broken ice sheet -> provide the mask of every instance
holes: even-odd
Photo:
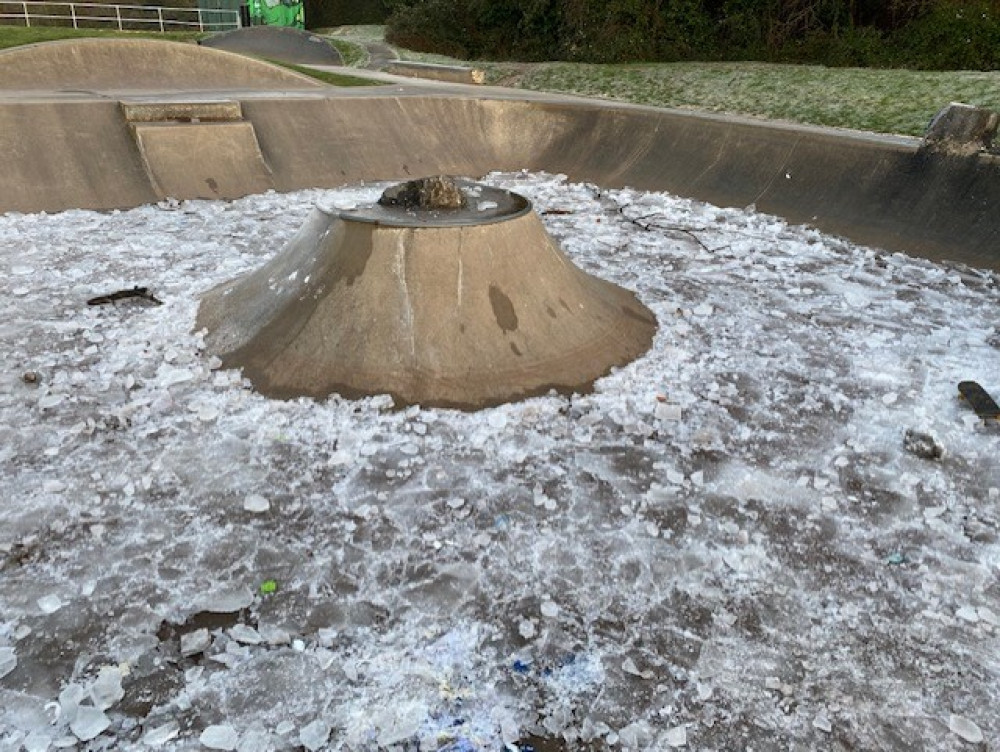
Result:
[[[974,744],[979,744],[984,740],[984,736],[981,730],[977,724],[968,718],[952,713],[949,717],[949,727],[950,731],[967,742]]]
[[[210,749],[221,750],[229,752],[236,749],[239,742],[239,735],[235,729],[231,726],[226,724],[217,724],[206,727],[199,736],[199,740],[202,745]]]
[[[109,709],[124,697],[124,690],[122,686],[122,675],[120,669],[116,666],[101,668],[96,679],[90,689],[90,696],[95,707],[102,710]]]
[[[0,647],[0,678],[9,674],[17,667],[17,659],[14,647]]]
[[[70,724],[70,729],[75,736],[82,741],[86,742],[94,739],[111,726],[111,720],[101,709],[81,704],[76,710],[75,717]]]
[[[209,592],[200,597],[198,601],[200,610],[212,613],[236,613],[252,604],[254,596],[251,590],[245,587],[234,587],[230,588],[220,588]]]
[[[267,498],[259,494],[249,494],[244,498],[243,507],[246,511],[257,514],[265,513],[270,510],[270,503]]]
[[[299,733],[299,742],[310,752],[315,752],[320,749],[326,744],[331,732],[331,726],[321,719],[316,719],[302,728]]]
[[[147,746],[154,747],[158,747],[163,745],[177,737],[180,732],[180,727],[178,723],[174,721],[169,721],[161,725],[150,728],[146,731],[142,738],[142,742]]]
[[[182,656],[189,657],[204,652],[211,646],[212,639],[208,629],[202,628],[191,632],[185,633],[180,636],[180,651]]]
[[[37,600],[37,604],[42,613],[51,615],[63,607],[64,603],[59,597],[58,595],[50,594],[42,597]]]
[[[661,324],[649,353],[597,381],[589,394],[544,396],[480,413],[393,407],[391,398],[278,401],[263,398],[205,352],[195,326],[200,293],[263,264],[294,235],[315,200],[373,201],[380,186],[257,196],[230,202],[184,202],[175,209],[0,216],[0,258],[9,265],[28,241],[37,248],[30,264],[55,273],[28,286],[0,276],[0,343],[16,377],[0,385],[0,486],[19,503],[0,508],[5,584],[0,644],[17,644],[15,677],[34,676],[40,708],[75,681],[52,738],[64,745],[70,716],[86,706],[96,664],[74,674],[75,654],[58,659],[53,640],[84,646],[95,662],[155,666],[156,701],[191,718],[164,747],[195,748],[206,723],[228,724],[245,741],[253,725],[286,732],[278,744],[297,746],[302,725],[320,717],[359,746],[417,731],[399,747],[456,727],[487,751],[515,741],[540,718],[555,730],[576,724],[608,742],[616,735],[660,749],[681,737],[688,748],[765,748],[774,735],[751,724],[730,731],[719,718],[760,718],[764,679],[806,660],[812,664],[795,682],[803,697],[877,697],[828,714],[863,749],[963,744],[947,722],[958,711],[989,740],[1000,691],[990,677],[965,670],[1000,615],[994,577],[999,440],[954,398],[956,379],[974,378],[999,391],[1000,350],[991,345],[999,296],[995,277],[945,266],[862,248],[777,219],[656,194],[572,184],[560,177],[521,173],[488,178],[562,212],[542,217],[573,263],[635,291]],[[153,661],[174,650],[157,642],[158,629],[213,608],[233,616],[249,606],[263,642],[244,651],[233,617],[211,621],[226,666],[189,655],[179,668]],[[84,291],[138,276],[166,292],[167,304],[132,318],[67,304],[67,283]],[[930,462],[905,450],[904,433],[913,425],[947,447],[947,462]],[[792,746],[815,746],[814,710],[783,730]],[[91,743],[130,752],[134,731],[113,725]],[[696,227],[706,254],[690,239],[628,221],[649,215],[665,226]],[[281,504],[281,520],[242,509],[251,492]],[[24,737],[32,730],[7,702],[0,723]],[[691,718],[658,715],[668,694]],[[942,718],[939,722],[886,728],[885,719]],[[37,601],[53,593],[63,606],[47,615]],[[656,696],[633,691],[655,670]],[[911,662],[914,639],[927,661]],[[479,631],[483,639],[438,640]],[[160,728],[167,717],[133,719]]]

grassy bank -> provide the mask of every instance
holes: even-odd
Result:
[[[685,63],[606,65],[555,63],[523,64],[457,60],[398,49],[400,59],[445,63],[470,64],[486,70],[488,83],[537,90],[593,96],[655,106],[703,110],[784,120],[800,123],[917,136],[922,135],[931,117],[953,100],[1000,110],[1000,72],[957,71],[930,72],[889,69],[857,69],[757,63]],[[361,26],[322,30],[341,52],[347,65],[362,66],[367,60],[364,44],[383,41],[383,26]],[[54,28],[0,27],[0,48],[35,42],[92,36],[123,36],[119,32]],[[370,85],[374,82],[296,68],[331,85]],[[205,35],[194,33],[147,34],[128,31],[124,36],[144,36],[192,42]]]
[[[600,97],[656,106],[686,108],[778,119],[808,124],[917,136],[922,135],[933,115],[950,102],[959,101],[1000,110],[1000,72],[920,72],[901,70],[827,68],[819,66],[787,65],[756,63],[683,63],[644,65],[591,65],[547,63],[529,66],[487,65],[490,81],[530,89]]]
[[[488,61],[464,61],[398,49],[401,59],[472,65],[486,70],[488,83],[527,89],[592,96],[663,107],[695,109],[826,126],[916,136],[922,135],[930,119],[949,102],[957,101],[1000,110],[1000,72],[958,71],[934,72],[885,69],[831,68],[820,66],[755,63],[684,63],[605,65],[558,63],[496,63]],[[359,44],[380,39],[380,27],[341,27],[335,31],[336,38]]]
[[[200,32],[122,32],[99,29],[77,29],[58,27],[32,27],[28,28],[2,25],[0,29],[0,49],[43,42],[96,37],[103,38],[132,38],[141,37],[193,43],[208,35]]]

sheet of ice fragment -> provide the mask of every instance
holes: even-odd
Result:
[[[326,723],[332,742],[356,747],[412,739],[488,750],[527,733],[645,744],[651,749],[757,743],[780,735],[809,747],[846,733],[861,748],[886,746],[889,733],[917,743],[996,738],[997,676],[980,645],[996,638],[997,439],[954,398],[959,377],[997,387],[996,277],[865,249],[753,212],[712,207],[663,195],[567,183],[558,176],[507,174],[489,180],[532,197],[575,264],[637,291],[662,325],[650,355],[598,382],[593,394],[535,399],[474,415],[416,408],[394,413],[385,400],[276,403],[260,398],[204,354],[191,327],[200,291],[263,264],[295,230],[313,201],[360,203],[376,198],[381,186],[253,197],[229,203],[191,202],[117,212],[0,217],[0,336],[10,368],[0,376],[0,487],[19,503],[0,508],[0,553],[7,564],[0,639],[3,703],[0,719],[20,740],[105,738],[128,750],[123,724],[138,721],[149,744],[194,744],[206,729],[221,725],[244,739],[316,743]],[[122,712],[152,651],[177,649],[155,644],[158,628],[212,609],[256,619],[199,636],[204,665],[182,663],[144,718]],[[147,283],[165,305],[146,309],[82,306],[93,293]],[[122,678],[123,700],[101,711],[91,693],[108,661],[137,668]],[[933,437],[945,449],[940,462],[915,456],[902,447],[907,428]],[[52,662],[50,633],[103,654],[89,662],[82,651]],[[199,717],[194,731],[170,725],[182,705]],[[15,688],[30,674],[38,683],[25,695]]]

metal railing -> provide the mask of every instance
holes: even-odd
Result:
[[[119,30],[157,30],[161,32],[182,30],[221,31],[238,28],[242,25],[239,10],[221,9],[189,8],[77,2],[46,2],[38,0],[0,0],[0,23],[23,22],[23,26],[57,26],[78,28],[102,28],[108,25]]]

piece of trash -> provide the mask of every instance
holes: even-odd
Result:
[[[275,593],[278,588],[278,584],[276,580],[272,579],[269,579],[262,582],[259,587],[260,593],[265,595]]]
[[[899,552],[895,552],[886,557],[886,564],[896,566],[904,564],[907,562],[905,555]]]
[[[147,287],[134,286],[132,289],[120,290],[104,295],[99,296],[92,298],[87,301],[87,305],[96,305],[113,304],[117,301],[129,299],[140,299],[148,302],[153,305],[162,305],[162,301],[158,299],[151,293]]]
[[[1000,419],[1000,408],[989,393],[979,384],[974,381],[963,381],[958,384],[959,395],[972,407],[978,417],[984,421]]]

